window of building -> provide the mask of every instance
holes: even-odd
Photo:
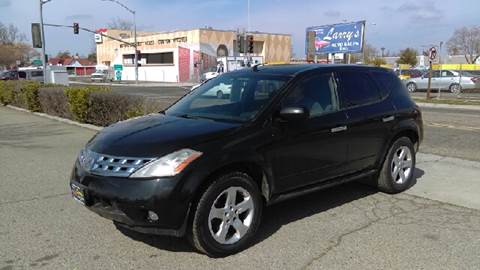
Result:
[[[172,52],[164,52],[162,53],[151,53],[143,54],[139,55],[138,60],[138,61],[148,65],[149,64],[174,64],[174,53]],[[127,55],[123,55],[123,64],[126,65],[134,65],[134,61],[135,55],[133,54],[129,54]]]

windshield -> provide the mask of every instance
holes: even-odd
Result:
[[[189,118],[204,118],[222,121],[245,122],[254,118],[260,110],[266,106],[272,98],[290,77],[260,74],[251,72],[253,73],[225,74],[210,80],[200,86],[184,97],[168,109],[165,114]]]

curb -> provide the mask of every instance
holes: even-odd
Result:
[[[93,130],[98,131],[102,130],[103,128],[104,127],[97,126],[90,124],[86,124],[78,122],[68,119],[50,115],[43,113],[36,112],[32,112],[26,109],[10,105],[6,105],[5,107],[7,107],[11,109],[24,112],[29,113],[45,118],[49,119],[68,124],[76,126]]]
[[[144,84],[131,84],[111,83],[93,83],[83,82],[73,81],[69,81],[70,84],[85,85],[109,86],[120,86],[129,87],[127,86],[136,87],[175,87],[186,88],[190,89],[194,84],[164,84],[160,83]]]
[[[422,103],[416,102],[417,105],[422,108],[429,108],[448,109],[459,109],[463,110],[480,111],[480,106],[476,105],[454,105],[448,104],[428,103]]]

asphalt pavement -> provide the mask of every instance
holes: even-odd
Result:
[[[386,195],[364,185],[351,183],[281,203],[266,209],[256,243],[250,248],[238,254],[223,259],[213,259],[193,251],[185,240],[168,237],[151,236],[117,229],[111,222],[92,213],[71,199],[68,186],[68,180],[73,163],[79,150],[94,133],[94,131],[6,108],[0,106],[0,220],[0,269],[223,269],[230,267],[241,269],[477,269],[480,264],[480,203],[475,195],[480,193],[480,187],[476,180],[480,179],[480,162],[464,161],[464,156],[476,161],[478,157],[464,149],[470,148],[479,151],[478,142],[470,138],[455,155],[463,158],[453,158],[429,153],[442,139],[447,150],[451,145],[446,139],[454,140],[467,136],[478,137],[478,131],[465,130],[467,126],[479,126],[476,117],[466,118],[465,114],[448,113],[446,118],[435,112],[423,112],[427,127],[425,140],[418,155],[417,184],[408,191],[397,195]],[[443,122],[455,127],[430,127],[428,123]]]

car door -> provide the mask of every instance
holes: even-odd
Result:
[[[344,166],[347,160],[347,145],[344,126],[346,119],[345,113],[339,110],[339,102],[336,90],[337,82],[333,73],[311,74],[297,83],[280,103],[278,111],[282,108],[291,107],[302,107],[309,111],[310,117],[304,121],[294,122],[284,122],[280,120],[274,120],[272,124],[272,133],[273,141],[267,152],[267,159],[270,163],[275,180],[276,190],[282,192],[327,180],[342,174]]]
[[[350,172],[355,172],[374,168],[376,162],[383,148],[395,119],[395,108],[385,94],[382,94],[377,84],[372,77],[375,73],[357,70],[353,71],[346,70],[338,72],[339,84],[338,90],[340,99],[341,109],[345,110],[347,118],[347,125],[346,135],[348,138],[348,164],[345,169]]]
[[[453,83],[457,83],[459,82],[458,77],[455,77],[455,76],[452,72],[447,70],[443,70],[442,72],[441,70],[441,77],[440,82],[438,87],[442,89],[443,90],[448,90]]]

